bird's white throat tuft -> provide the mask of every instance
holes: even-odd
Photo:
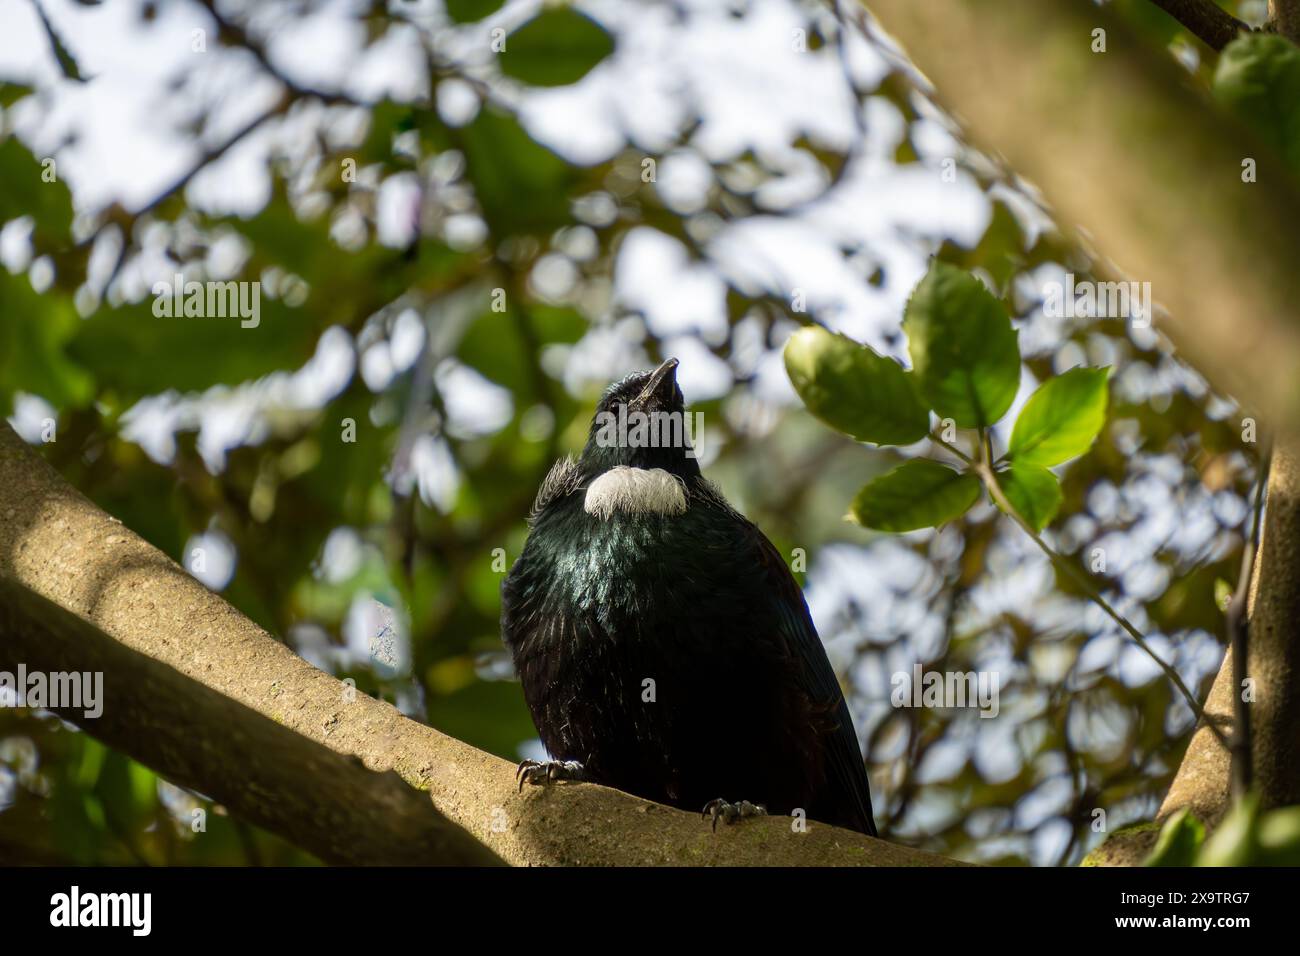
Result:
[[[688,510],[684,482],[664,469],[643,469],[625,466],[616,466],[603,473],[589,485],[585,496],[584,511],[606,521],[616,512],[635,514],[652,513],[678,515]]]

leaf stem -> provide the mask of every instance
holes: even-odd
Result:
[[[928,436],[930,440],[943,447],[967,464],[973,467],[975,463],[971,456],[964,452],[954,444],[949,442],[941,437],[938,433],[932,431]]]
[[[1185,699],[1198,721],[1203,721],[1203,708],[1174,668],[1160,657],[1137,628],[1105,599],[1097,585],[1068,559],[1050,546],[1020,514],[1006,497],[1001,488],[989,459],[991,455],[983,441],[981,459],[974,464],[975,473],[980,477],[994,500],[1003,511],[1012,518],[1054,564],[1072,578],[1099,607],[1129,635],[1134,641],[1161,669]],[[1229,744],[1220,728],[1212,722],[1204,721],[1224,747]]]

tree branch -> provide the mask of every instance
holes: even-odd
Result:
[[[104,671],[107,702],[102,718],[80,721],[88,732],[150,766],[162,775],[221,799],[237,814],[329,859],[403,862],[490,862],[464,831],[512,864],[722,865],[951,865],[954,861],[815,822],[798,834],[783,817],[759,818],[714,834],[698,816],[586,783],[516,791],[515,766],[402,716],[394,707],[357,692],[307,663],[65,483],[6,423],[0,426],[0,663],[25,662],[30,669]],[[418,816],[406,784],[428,793],[434,808]],[[404,852],[394,845],[402,834],[417,834]]]
[[[264,46],[253,38],[242,25],[223,16],[218,10],[215,0],[199,0],[218,27],[218,38],[226,45],[245,49],[256,59],[264,71],[277,81],[295,98],[315,98],[328,105],[358,106],[369,109],[373,104],[361,102],[341,91],[331,91],[302,85],[293,80],[274,64]]]
[[[1300,722],[1300,699],[1294,691],[1300,681],[1300,642],[1295,640],[1296,621],[1300,619],[1300,584],[1295,569],[1300,566],[1300,441],[1278,442],[1270,457],[1262,532],[1250,585],[1248,665],[1245,671],[1253,688],[1253,701],[1242,701],[1243,688],[1232,648],[1226,654],[1206,702],[1204,721],[1194,734],[1155,821],[1160,824],[1184,807],[1213,829],[1223,818],[1232,800],[1232,753],[1209,735],[1204,722],[1213,721],[1228,729],[1231,739],[1239,738],[1238,715],[1242,703],[1253,709],[1250,734],[1252,781],[1266,809],[1300,803],[1300,745],[1294,729]],[[1155,845],[1158,827],[1116,832],[1089,857],[1101,865],[1134,865],[1140,863]]]
[[[1293,42],[1300,42],[1300,0],[1269,0],[1268,7],[1268,22],[1271,29]]]
[[[1242,31],[1250,32],[1250,27],[1227,12],[1210,0],[1150,0],[1175,19],[1214,50],[1220,51]]]
[[[1002,153],[1012,168],[1043,190],[1059,223],[1080,225],[1129,278],[1150,282],[1152,295],[1175,318],[1163,327],[1191,363],[1279,430],[1300,430],[1300,391],[1294,387],[1296,356],[1300,355],[1300,323],[1293,318],[1300,295],[1300,271],[1282,250],[1300,248],[1300,196],[1276,153],[1187,84],[1185,72],[1169,58],[1158,58],[1107,8],[1066,0],[1001,0],[995,15],[975,0],[870,0],[870,11],[904,46],[975,140]],[[1093,53],[1091,30],[1106,29],[1106,53]],[[1258,182],[1243,182],[1243,160],[1256,159]]]
[[[184,190],[197,175],[266,122],[285,113],[293,103],[293,98],[287,91],[271,107],[255,116],[222,141],[205,149],[190,167],[143,205],[132,212],[126,212],[114,203],[96,228],[84,239],[78,243],[78,247],[91,247],[109,225],[118,225],[122,231],[122,243],[113,267],[103,285],[103,291],[107,291],[117,278],[124,264],[131,247],[131,232],[137,221],[153,212],[172,196]]]
[[[1251,748],[1255,780],[1266,807],[1300,802],[1300,643],[1294,639],[1300,604],[1300,450],[1300,393],[1293,385],[1300,330],[1294,316],[1300,281],[1288,251],[1300,246],[1300,198],[1279,159],[1244,128],[1217,111],[1187,86],[1176,65],[1151,56],[1108,10],[1065,0],[1004,0],[994,17],[972,0],[871,0],[871,10],[934,82],[941,97],[987,144],[1002,150],[1014,168],[1041,187],[1060,221],[1082,225],[1109,257],[1151,287],[1175,318],[1166,329],[1186,356],[1220,388],[1233,390],[1278,429],[1251,602],[1248,674],[1254,685]],[[1229,651],[1206,701],[1203,723],[1195,732],[1156,822],[1186,806],[1211,827],[1220,821],[1229,801],[1229,750],[1216,740],[1207,724],[1233,730],[1235,688]],[[1130,864],[1143,860],[1158,832],[1150,828],[1114,835],[1089,857],[1092,862]],[[1088,39],[1097,26],[1107,29],[1107,52],[1093,53]],[[1244,182],[1240,172],[1244,158],[1257,159],[1260,182]]]
[[[1300,803],[1300,703],[1300,640],[1296,639],[1300,610],[1300,489],[1300,442],[1291,437],[1279,440],[1272,452],[1267,479],[1267,499],[1248,608],[1249,636],[1247,676],[1253,689],[1250,743],[1253,787],[1260,795],[1262,807],[1266,809]],[[1235,701],[1244,691],[1234,679],[1232,690]]]
[[[107,744],[164,773],[172,781],[209,795],[243,819],[275,832],[326,861],[356,865],[500,864],[500,860],[471,836],[436,811],[427,797],[394,774],[369,771],[361,761],[330,750],[114,639],[80,617],[42,598],[11,578],[0,576],[0,667],[14,675],[21,663],[29,672],[103,673],[102,715],[87,718],[84,707],[49,707]]]
[[[1235,799],[1242,799],[1250,789],[1253,781],[1249,708],[1243,690],[1248,659],[1249,630],[1248,611],[1255,562],[1262,538],[1263,509],[1271,462],[1271,448],[1266,448],[1261,456],[1256,482],[1254,505],[1250,533],[1244,540],[1238,583],[1225,614],[1225,626],[1233,662],[1232,676],[1235,726],[1231,741],[1231,791]]]

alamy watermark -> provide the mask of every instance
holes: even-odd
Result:
[[[1000,681],[998,672],[989,671],[951,672],[924,671],[921,664],[917,662],[910,673],[901,670],[891,676],[891,705],[900,708],[914,707],[939,708],[979,708],[981,718],[992,718],[998,716]]]
[[[16,673],[0,670],[0,707],[24,707],[36,709],[82,710],[83,716],[89,719],[101,717],[103,710],[103,672],[56,672],[28,671],[25,664],[19,663]]]
[[[1152,318],[1152,306],[1151,283],[1131,281],[1103,282],[1088,280],[1077,281],[1073,273],[1066,273],[1065,282],[1047,282],[1044,287],[1044,314],[1053,318],[1109,318],[1130,319],[1134,327],[1145,328],[1150,326]]]
[[[153,313],[156,317],[232,318],[239,317],[241,328],[256,328],[260,323],[260,281],[186,281],[178,272],[171,281],[156,281],[151,290],[154,296]]]
[[[131,929],[134,936],[149,936],[151,931],[152,895],[147,892],[81,892],[79,885],[72,885],[68,892],[51,895],[50,925],[54,927],[121,927]]]
[[[646,412],[637,410],[629,412],[626,405],[618,405],[618,412],[604,411],[596,415],[597,434],[596,439],[597,447],[640,448],[684,448],[686,458],[698,458],[703,441],[704,413],[665,411]]]

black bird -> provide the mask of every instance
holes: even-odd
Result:
[[[794,813],[875,836],[868,781],[849,711],[796,581],[776,547],[703,477],[683,428],[637,429],[638,413],[663,423],[686,418],[672,358],[653,371],[630,375],[605,391],[580,459],[557,462],[543,482],[530,517],[531,536],[503,584],[502,626],[539,736],[553,760],[520,764],[520,785],[558,779],[585,779],[688,810],[700,810],[726,822],[757,812]]]

